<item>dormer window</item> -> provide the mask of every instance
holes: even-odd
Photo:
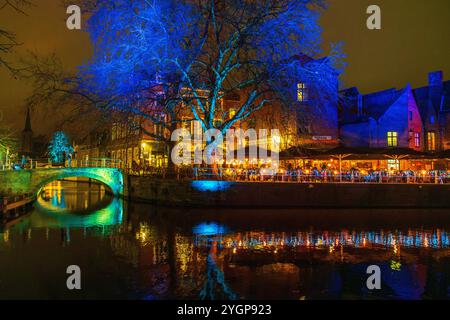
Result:
[[[305,83],[298,83],[297,86],[297,101],[300,102],[305,102],[308,100],[307,87]]]

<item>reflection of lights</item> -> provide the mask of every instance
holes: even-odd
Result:
[[[9,230],[6,230],[3,234],[3,240],[6,244],[9,240]]]
[[[393,260],[391,260],[390,264],[390,268],[395,271],[401,271],[401,263]]]
[[[37,198],[36,205],[41,214],[37,215],[33,215],[32,218],[33,227],[61,228],[62,227],[82,227],[103,226],[120,224],[122,222],[123,212],[123,203],[121,199],[114,198],[108,206],[87,215],[79,215],[71,213],[71,211],[67,209],[56,208],[40,197]]]
[[[200,180],[196,180],[191,182],[191,186],[195,189],[202,192],[211,191],[209,192],[225,191],[230,188],[232,184],[231,182],[223,181],[216,181]]]
[[[136,239],[140,241],[142,244],[146,244],[148,242],[150,235],[150,231],[149,226],[145,223],[140,223],[139,231],[136,234]]]
[[[320,234],[308,232],[299,232],[288,235],[284,233],[276,234],[273,233],[253,232],[234,234],[230,234],[225,238],[217,239],[220,246],[230,248],[236,247],[241,249],[250,250],[258,250],[278,248],[285,246],[290,247],[328,247],[330,251],[335,251],[340,245],[341,249],[345,247],[364,248],[377,245],[383,247],[392,249],[396,256],[400,254],[402,247],[421,247],[444,248],[450,247],[450,234],[440,229],[439,233],[423,232],[425,231],[410,232],[406,234],[386,232],[356,232],[348,233],[347,231],[337,232],[325,232]],[[196,245],[202,245],[201,241]]]
[[[227,227],[216,223],[202,223],[198,225],[193,227],[193,233],[196,235],[205,236],[218,235],[223,234],[227,232]]]
[[[394,254],[397,254],[399,250],[398,246],[397,245],[395,238],[392,243],[393,249]]]

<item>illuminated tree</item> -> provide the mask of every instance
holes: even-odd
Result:
[[[167,114],[172,122],[181,122],[180,115],[188,112],[191,120],[200,120],[204,129],[217,128],[223,132],[276,99],[289,104],[297,99],[296,85],[300,82],[308,83],[310,90],[315,92],[316,99],[328,99],[336,94],[337,88],[335,69],[341,57],[338,50],[334,50],[324,59],[314,59],[321,54],[321,29],[317,23],[325,3],[320,0],[211,0],[191,1],[169,0],[136,1],[118,0],[97,0],[87,26],[95,49],[92,59],[80,69],[80,90],[91,93],[105,100],[115,99],[107,108],[142,116],[159,123],[159,111]],[[238,91],[242,97],[239,107],[233,115],[223,108],[221,102],[226,95]]]
[[[59,107],[65,105],[79,108],[83,112],[73,112],[77,115],[86,113],[86,106],[103,111],[105,115],[122,115],[124,120],[139,119],[130,121],[148,135],[171,144],[169,137],[160,134],[173,131],[181,122],[201,121],[204,130],[215,128],[223,133],[240,121],[248,119],[254,112],[278,103],[287,108],[292,108],[297,100],[297,83],[308,83],[309,94],[315,98],[318,110],[327,102],[336,98],[337,90],[337,72],[342,66],[342,56],[339,46],[333,46],[328,54],[322,53],[321,32],[318,20],[325,7],[324,0],[135,0],[78,0],[84,12],[90,12],[87,27],[94,49],[93,57],[81,67],[76,75],[69,75],[62,71],[56,58],[40,60],[27,70],[33,73],[35,92],[29,101],[35,106],[53,103]],[[238,104],[233,112],[224,108],[223,99],[238,92],[240,97]],[[168,129],[149,133],[143,124],[150,121]]]
[[[68,139],[67,135],[61,131],[57,131],[59,132],[55,132],[49,144],[48,151],[52,161],[56,163],[60,163],[64,162],[66,156],[73,153],[74,150]]]
[[[8,128],[0,128],[0,165],[8,165],[10,161],[13,157],[17,156],[18,147],[17,146],[17,140],[16,140],[14,132]]]

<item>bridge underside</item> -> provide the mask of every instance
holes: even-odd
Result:
[[[124,196],[126,193],[126,189],[124,186],[124,179],[121,170],[112,168],[55,168],[53,169],[21,170],[17,171],[6,171],[0,172],[0,193],[4,194],[11,193],[15,194],[19,193],[33,193],[37,194],[44,186],[56,180],[67,178],[83,177],[98,180],[110,188],[114,195],[119,196]]]

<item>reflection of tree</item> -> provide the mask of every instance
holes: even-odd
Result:
[[[217,298],[221,299],[223,298],[233,300],[237,299],[237,296],[226,283],[224,273],[220,269],[216,262],[216,258],[215,251],[212,247],[206,261],[206,277],[204,286],[200,293],[200,298],[203,300],[209,299],[214,300]],[[223,296],[216,297],[216,293],[222,294]]]

